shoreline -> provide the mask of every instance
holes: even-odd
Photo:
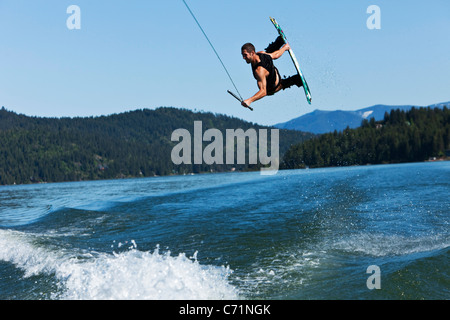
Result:
[[[215,174],[238,173],[242,173],[257,172],[261,169],[259,167],[251,170],[244,170],[216,171],[212,172],[208,171],[196,173],[171,174],[167,175],[157,175],[145,177],[141,176],[131,176],[118,178],[106,179],[82,180],[53,181],[49,182],[41,181],[43,182],[34,182],[18,184],[6,184],[0,185],[0,187],[23,186],[46,184],[70,183],[85,182],[117,181],[124,180],[145,179],[150,178],[173,177],[185,176],[204,175]],[[417,162],[394,162],[374,164],[368,163],[369,164],[353,165],[342,166],[312,167],[313,168],[308,167],[292,169],[286,169],[280,168],[279,171],[300,170],[309,170],[331,168],[361,167],[366,166],[392,165],[401,164],[426,163],[432,163],[450,161],[450,157],[441,158],[431,159],[426,160]]]

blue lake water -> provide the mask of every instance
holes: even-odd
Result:
[[[261,176],[259,172],[213,174],[121,180],[65,183],[0,187],[0,299],[450,299],[449,257],[450,233],[450,162],[406,164],[282,171],[273,176]],[[368,289],[369,278],[380,285],[380,289]],[[371,266],[378,266],[380,273],[374,275],[366,270]]]

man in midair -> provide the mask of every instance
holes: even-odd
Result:
[[[255,95],[248,99],[242,101],[242,105],[247,108],[250,104],[268,95],[272,95],[279,91],[290,87],[293,85],[302,86],[302,80],[298,74],[288,78],[282,79],[277,68],[274,66],[273,61],[281,57],[284,52],[288,51],[290,47],[288,43],[285,44],[283,39],[280,36],[263,51],[255,52],[255,48],[253,44],[247,43],[242,46],[241,51],[244,60],[249,64],[251,64],[254,77],[256,78],[259,90]]]

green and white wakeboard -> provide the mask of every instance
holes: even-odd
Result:
[[[312,97],[310,92],[309,87],[303,74],[300,68],[299,64],[293,51],[292,48],[288,51],[290,55],[296,69],[302,81],[303,85],[303,87],[308,103],[311,104]],[[270,17],[270,19],[273,24],[277,30],[279,34],[283,39],[285,43],[288,43],[285,33],[283,31],[280,26],[274,18]]]

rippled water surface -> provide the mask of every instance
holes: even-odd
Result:
[[[196,175],[138,179],[0,187],[0,299],[449,299],[450,187],[450,162],[426,163],[283,171],[274,176],[261,176],[259,172]],[[381,289],[368,289],[367,281],[374,274],[366,272],[369,266],[378,266]]]

